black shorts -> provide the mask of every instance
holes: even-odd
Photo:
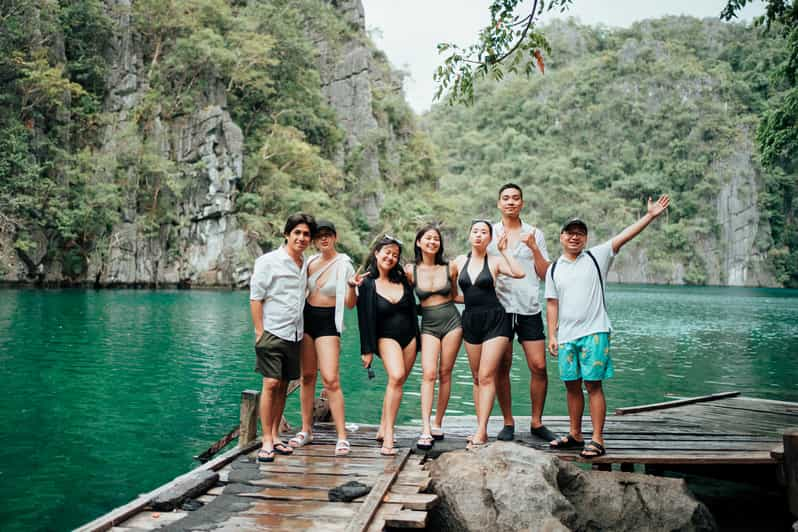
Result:
[[[256,366],[255,371],[259,373],[265,378],[269,378],[286,381],[298,379],[300,375],[300,342],[287,341],[265,331],[255,344],[256,358]]]
[[[304,333],[315,339],[325,336],[340,336],[335,324],[335,307],[317,307],[306,303],[304,311]]]
[[[516,334],[519,342],[545,340],[544,328],[542,318],[542,312],[532,315],[528,315],[509,313],[507,315],[511,323],[513,332]]]
[[[502,336],[511,339],[513,335],[512,324],[507,314],[502,307],[497,307],[482,309],[469,309],[467,306],[461,317],[465,341],[471,344],[481,344],[490,339]]]

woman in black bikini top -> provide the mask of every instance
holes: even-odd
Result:
[[[417,320],[412,290],[399,263],[402,243],[395,238],[385,234],[376,244],[370,256],[367,271],[362,275],[356,275],[352,283],[360,287],[357,304],[361,344],[361,357],[364,367],[370,367],[375,353],[381,357],[388,379],[383,405],[380,427],[377,437],[378,441],[384,441],[380,454],[391,456],[397,452],[393,445],[394,424],[402,398],[402,387],[414,364],[419,343]]]
[[[499,363],[512,335],[512,325],[495,293],[495,276],[506,275],[520,279],[525,275],[520,263],[507,251],[507,236],[502,236],[497,246],[502,257],[488,256],[487,247],[492,238],[492,226],[486,220],[477,220],[472,223],[469,238],[472,251],[466,256],[461,256],[455,261],[459,271],[458,283],[465,306],[462,316],[465,344],[472,373],[474,401],[477,417],[478,427],[468,446],[478,447],[487,443],[487,423],[495,398],[495,379]]]

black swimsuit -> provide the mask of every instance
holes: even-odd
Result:
[[[403,350],[416,336],[416,316],[415,301],[411,291],[403,282],[403,294],[399,302],[393,303],[378,293],[376,305],[377,315],[377,338],[388,338],[396,340]]]
[[[480,344],[490,339],[502,336],[512,338],[512,324],[507,315],[496,294],[492,275],[489,268],[487,255],[484,260],[484,265],[474,282],[471,281],[468,269],[471,257],[470,252],[458,279],[458,284],[464,296],[465,309],[462,315],[463,328],[465,341],[471,344]]]

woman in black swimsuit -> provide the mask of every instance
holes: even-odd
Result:
[[[453,303],[457,292],[457,270],[442,258],[444,249],[441,233],[436,226],[428,225],[418,231],[414,245],[415,263],[406,265],[405,271],[420,301],[422,318],[421,329],[421,346],[422,368],[421,398],[422,430],[417,443],[418,449],[427,450],[432,448],[434,440],[443,438],[442,422],[451,393],[451,375],[458,351],[462,342],[463,332],[459,312]],[[435,384],[439,374],[440,381],[435,421],[431,422],[431,416]]]
[[[472,251],[467,255],[456,258],[455,264],[459,272],[458,283],[462,297],[458,297],[458,301],[463,300],[466,306],[462,316],[465,344],[473,379],[473,393],[478,425],[469,445],[470,449],[487,444],[487,424],[495,399],[495,378],[499,363],[512,335],[512,325],[496,295],[495,288],[495,277],[500,274],[522,279],[525,275],[521,266],[507,250],[507,238],[504,234],[496,245],[502,257],[488,256],[487,248],[492,238],[492,226],[487,220],[474,220],[471,226],[469,238]]]
[[[402,387],[416,359],[418,340],[418,323],[412,290],[399,263],[401,252],[401,241],[386,235],[376,243],[370,257],[367,271],[362,275],[356,275],[351,284],[360,285],[357,304],[361,344],[361,357],[364,367],[370,367],[374,353],[381,357],[388,379],[383,405],[380,429],[376,439],[384,441],[380,453],[390,457],[397,452],[393,445],[394,424],[402,398]]]

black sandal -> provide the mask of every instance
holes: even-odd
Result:
[[[278,454],[285,455],[289,455],[293,453],[293,448],[289,446],[282,442],[276,442],[274,445],[274,451]]]
[[[567,449],[583,449],[585,445],[584,440],[578,440],[570,433],[565,436],[561,438],[557,439],[555,443],[549,443],[549,448],[562,450]]]
[[[599,457],[605,455],[606,451],[605,447],[601,444],[595,441],[590,441],[587,445],[580,453],[580,457],[587,459],[591,459]]]

